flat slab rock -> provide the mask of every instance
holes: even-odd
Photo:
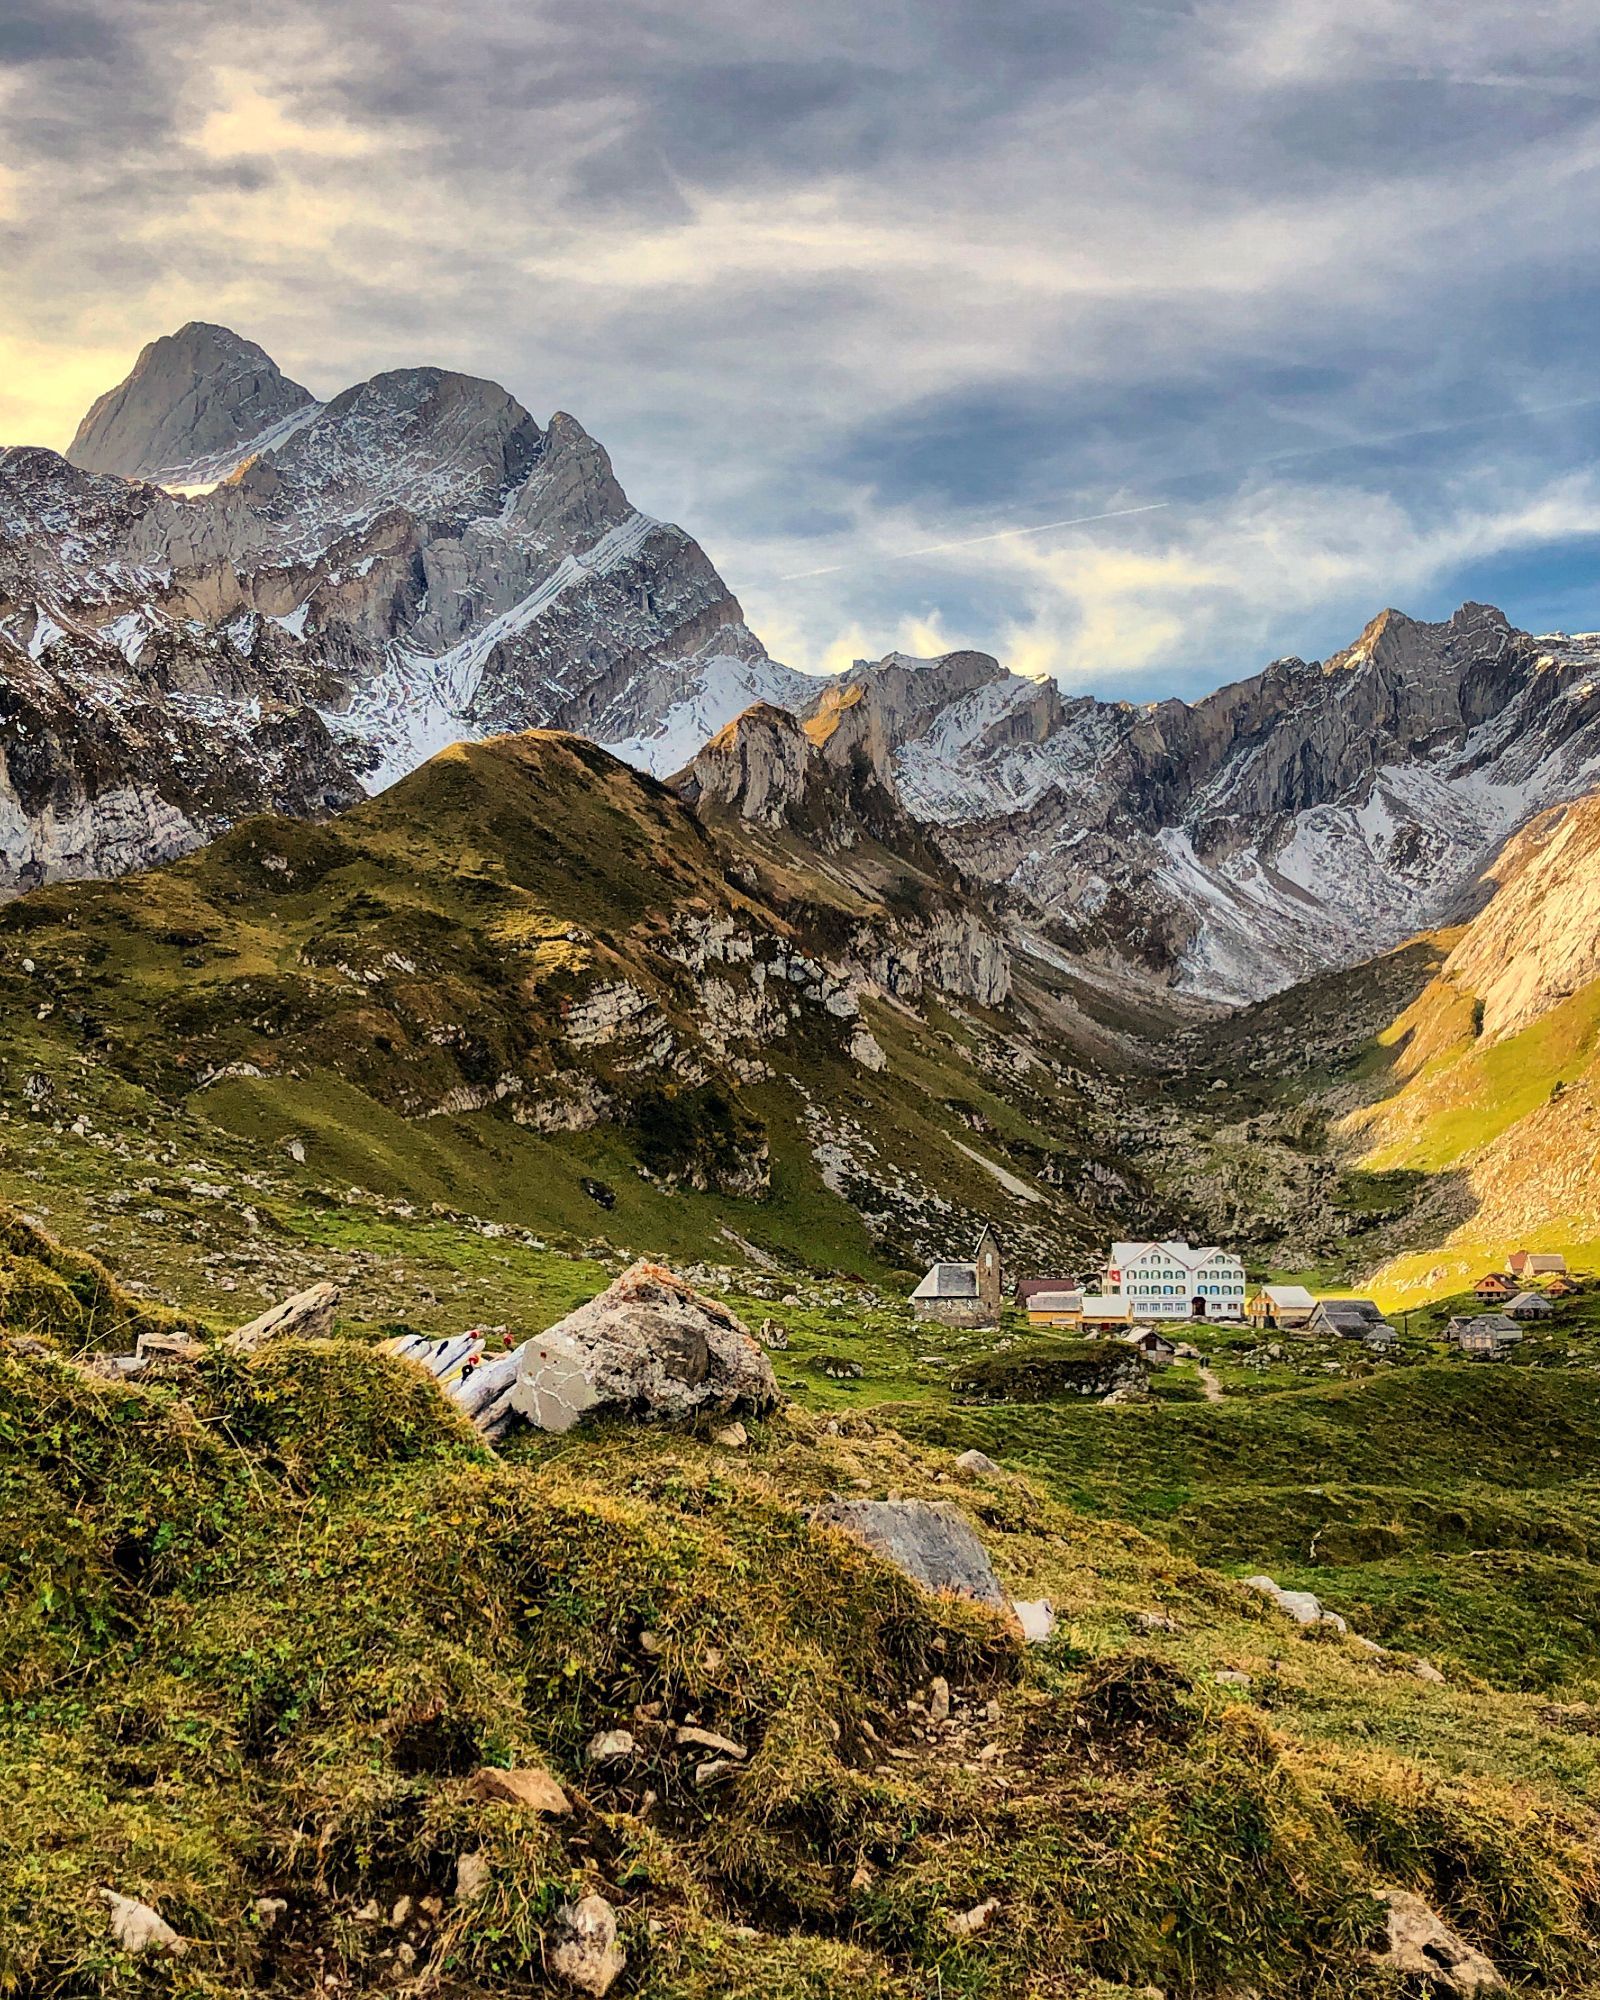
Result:
[[[779,1403],[780,1395],[769,1359],[745,1327],[731,1312],[661,1266],[643,1262],[631,1266],[604,1291],[522,1347],[510,1408],[542,1430],[567,1431],[588,1411],[609,1409],[647,1419],[765,1410]]]
[[[315,1284],[272,1307],[228,1336],[226,1345],[234,1352],[252,1352],[271,1339],[289,1336],[307,1339],[325,1337],[331,1330],[334,1313],[341,1299],[339,1287],[325,1281]]]
[[[929,1591],[952,1593],[1002,1610],[1008,1603],[979,1535],[956,1507],[944,1502],[840,1499],[822,1506],[815,1518],[853,1535]]]

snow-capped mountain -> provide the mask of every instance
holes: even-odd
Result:
[[[1216,999],[1245,999],[1368,954],[1454,913],[1507,837],[1538,811],[1600,787],[1600,637],[1533,639],[1480,605],[1433,626],[1385,611],[1349,649],[1320,664],[1287,658],[1200,701],[1135,705],[1064,696],[973,651],[923,661],[894,653],[823,684],[770,658],[706,555],[685,531],[632,508],[601,445],[565,413],[542,425],[504,388],[430,366],[382,373],[322,403],[239,335],[197,323],[147,346],[130,376],[88,413],[68,454],[0,450],[0,890],[62,875],[114,872],[193,847],[243,813],[270,807],[313,816],[396,779],[452,740],[542,725],[578,731],[659,777],[688,770],[702,746],[750,706],[796,714],[832,769],[867,772],[964,872],[1010,897],[1033,935]]]
[[[13,707],[34,719],[5,732],[0,808],[8,823],[0,886],[139,864],[195,844],[240,814],[271,803],[306,812],[389,783],[450,740],[534,726],[566,727],[599,739],[656,773],[676,768],[733,715],[757,699],[798,706],[814,683],[768,658],[718,574],[690,536],[631,507],[601,446],[564,413],[542,425],[497,384],[429,367],[386,372],[323,403],[282,375],[261,349],[220,327],[192,325],[145,348],[130,377],[89,411],[66,458],[34,449],[0,452],[0,665]],[[89,710],[107,719],[92,745],[63,720]],[[267,716],[276,748],[250,755]],[[39,751],[43,714],[55,717],[48,756]],[[171,745],[149,704],[171,709]],[[216,734],[215,754],[198,749],[194,730]]]
[[[1439,625],[1385,611],[1351,647],[1320,664],[1287,658],[1192,705],[1174,700],[1145,706],[1067,699],[974,653],[918,663],[896,654],[851,674],[884,710],[900,797],[970,875],[1008,888],[1047,917],[1057,938],[1081,950],[1137,960],[1195,994],[1234,1001],[1259,996],[1331,966],[1353,963],[1456,914],[1507,837],[1539,810],[1600,788],[1600,636],[1531,638],[1491,608],[1468,605]]]

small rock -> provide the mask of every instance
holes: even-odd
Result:
[[[727,1449],[739,1450],[747,1447],[749,1442],[748,1434],[742,1422],[737,1421],[729,1425],[719,1428],[712,1433],[712,1440],[714,1444]]]
[[[262,1896],[256,1899],[254,1907],[262,1929],[271,1931],[279,1918],[287,1912],[288,1905],[284,1897]]]
[[[597,1766],[628,1761],[636,1755],[638,1747],[635,1737],[630,1731],[620,1728],[599,1733],[590,1741],[586,1753],[587,1761]]]
[[[136,1955],[149,1951],[179,1956],[187,1951],[188,1945],[150,1905],[103,1888],[99,1893],[109,1906],[111,1931],[116,1942],[126,1952]]]
[[[412,1898],[408,1895],[402,1894],[393,1905],[390,1915],[390,1924],[392,1928],[402,1928],[411,1918],[413,1907]]]
[[[135,1346],[135,1358],[141,1362],[166,1361],[192,1363],[204,1357],[206,1350],[204,1344],[182,1333],[160,1332],[148,1332],[138,1336]]]
[[[742,1761],[749,1755],[745,1747],[729,1737],[694,1726],[684,1725],[675,1730],[675,1742],[679,1748],[699,1748]]]
[[[471,1902],[486,1892],[492,1879],[492,1871],[487,1855],[479,1849],[459,1854],[456,1865],[455,1894],[458,1901]]]
[[[946,1679],[941,1676],[933,1679],[929,1692],[927,1706],[929,1719],[934,1722],[943,1723],[949,1719],[951,1704],[950,1688]]]
[[[946,1925],[951,1934],[957,1937],[976,1936],[986,1929],[1000,1908],[998,1898],[990,1898],[961,1913],[950,1913],[946,1919]]]
[[[961,1453],[954,1461],[955,1470],[970,1479],[974,1479],[998,1475],[1001,1470],[997,1463],[979,1449],[971,1448]]]
[[[554,1937],[549,1963],[556,1976],[594,2000],[602,2000],[625,1967],[625,1955],[617,1943],[616,1912],[604,1897],[592,1893],[574,1904],[564,1905],[556,1915]]]
[[[771,1318],[766,1318],[760,1324],[757,1337],[762,1345],[770,1351],[786,1351],[790,1342],[787,1331],[779,1322]]]
[[[660,1636],[654,1630],[646,1629],[640,1632],[638,1644],[641,1651],[649,1657],[657,1657],[662,1652],[662,1642]]]
[[[409,1942],[402,1941],[396,1951],[396,1960],[402,1968],[409,1969],[416,1963],[416,1951]]]
[[[1249,1688],[1253,1683],[1250,1675],[1239,1670],[1227,1669],[1219,1669],[1213,1674],[1214,1681],[1219,1685],[1242,1688]]]
[[[544,1770],[532,1766],[507,1769],[484,1766],[467,1780],[467,1795],[483,1801],[508,1803],[550,1816],[564,1815],[570,1811],[570,1801],[560,1785]]]
[[[1034,1600],[1015,1600],[1012,1607],[1028,1644],[1046,1644],[1054,1633],[1056,1621],[1051,1604],[1047,1599]]]
[[[1425,1659],[1417,1658],[1413,1663],[1412,1670],[1416,1677],[1430,1684],[1441,1685],[1446,1684],[1446,1678],[1442,1672]]]
[[[1375,1963],[1400,1975],[1425,1979],[1429,1990],[1453,2000],[1476,2000],[1476,1996],[1507,1992],[1506,1983],[1490,1960],[1451,1931],[1421,1897],[1402,1888],[1379,1891],[1379,1901],[1385,1906],[1386,1936],[1384,1949],[1373,1954]]]
[[[735,1773],[739,1767],[738,1762],[732,1758],[722,1757],[707,1760],[696,1767],[694,1774],[694,1782],[697,1788],[703,1788],[719,1782]]]
[[[355,1912],[355,1921],[363,1923],[375,1924],[382,1921],[382,1911],[375,1899],[369,1899],[367,1903]]]
[[[1387,1649],[1380,1644],[1361,1634],[1350,1634],[1352,1645],[1370,1655],[1383,1657],[1387,1655]]]
[[[1149,1634],[1177,1634],[1181,1629],[1178,1622],[1167,1613],[1155,1610],[1139,1612],[1133,1615],[1132,1623],[1137,1630]]]

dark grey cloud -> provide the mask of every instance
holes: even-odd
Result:
[[[105,60],[116,40],[106,19],[83,9],[44,6],[39,8],[19,7],[0,16],[0,64],[26,65],[47,61]]]

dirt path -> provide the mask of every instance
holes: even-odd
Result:
[[[1213,1370],[1204,1366],[1197,1366],[1197,1372],[1206,1400],[1212,1403],[1220,1403],[1224,1398],[1224,1392],[1221,1382]]]

